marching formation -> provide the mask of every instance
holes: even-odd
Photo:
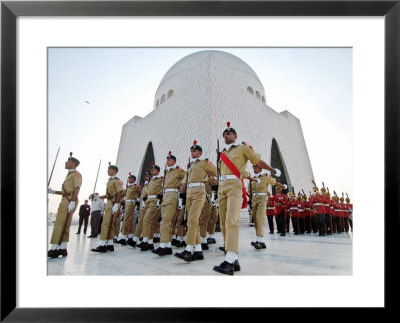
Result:
[[[215,244],[215,231],[221,231],[224,243],[219,249],[224,252],[225,258],[221,263],[213,267],[214,271],[229,275],[241,270],[238,257],[239,251],[239,225],[241,209],[249,207],[250,223],[254,223],[256,239],[250,244],[257,250],[266,249],[264,238],[264,222],[267,215],[270,234],[274,234],[274,217],[278,233],[283,236],[289,233],[290,221],[295,235],[317,233],[321,236],[348,232],[352,224],[352,205],[348,196],[344,204],[344,194],[339,198],[335,191],[332,197],[324,185],[320,190],[314,182],[313,192],[307,197],[303,190],[296,195],[293,191],[283,195],[281,190],[286,190],[287,186],[277,181],[281,173],[279,169],[275,169],[262,160],[260,155],[254,151],[253,147],[245,143],[237,144],[237,131],[228,124],[222,135],[227,146],[221,151],[217,148],[217,166],[202,156],[204,150],[195,140],[189,150],[190,156],[186,170],[176,165],[176,158],[170,151],[167,156],[163,174],[160,167],[153,162],[151,173],[146,169],[143,186],[136,183],[136,177],[129,173],[126,185],[117,177],[118,167],[109,163],[107,171],[109,177],[104,195],[92,194],[89,198],[92,202],[91,234],[88,238],[95,238],[100,234],[99,245],[90,251],[104,253],[114,251],[114,243],[139,248],[141,252],[150,251],[159,256],[172,255],[172,246],[185,249],[173,255],[180,261],[190,262],[203,260],[209,244]],[[55,191],[48,187],[48,193],[62,195],[50,243],[51,247],[47,257],[54,258],[67,256],[67,246],[71,221],[78,204],[78,196],[82,180],[81,174],[76,170],[80,163],[71,153],[65,165],[68,173],[60,191]],[[249,174],[246,170],[248,160],[253,166],[254,174]],[[83,216],[85,209],[89,209],[85,200],[84,208],[78,213]],[[271,196],[270,187],[275,187],[277,193]],[[249,180],[247,191],[243,179]],[[84,234],[86,232],[87,218],[85,218]],[[272,174],[262,173],[263,168]],[[154,243],[160,243],[156,249]]]

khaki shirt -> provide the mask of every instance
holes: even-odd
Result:
[[[147,195],[161,195],[162,193],[162,189],[164,177],[159,177],[159,178],[151,179],[148,185],[147,190]]]
[[[256,182],[250,182],[248,187],[248,191],[250,194],[250,184],[251,186],[251,193],[267,193],[268,191],[268,184],[273,185],[277,184],[276,183],[276,179],[266,174],[264,174],[256,178],[260,180],[260,183]]]
[[[123,183],[118,177],[114,177],[116,178],[109,179],[107,183],[106,190],[107,199],[114,200],[116,194],[122,191],[123,191]]]
[[[80,187],[82,183],[82,178],[81,174],[77,171],[76,170],[72,172],[70,172],[68,173],[62,185],[62,193],[65,194],[71,193],[71,195],[76,188],[80,188]]]
[[[179,189],[182,183],[182,181],[185,177],[186,172],[182,169],[178,167],[169,170],[166,174],[165,178],[164,189]]]
[[[217,176],[217,168],[208,160],[196,160],[195,162],[191,162],[188,177],[188,183],[206,183],[208,180],[208,174],[210,174],[214,176]],[[183,181],[183,183],[186,183],[186,176]]]
[[[126,191],[125,200],[130,200],[137,199],[139,196],[141,192],[141,190],[140,185],[139,185],[135,183],[131,186],[128,186]]]
[[[247,145],[239,145],[233,146],[227,152],[225,147],[223,151],[225,154],[232,162],[238,169],[241,175],[241,178],[246,178],[250,175],[245,171],[248,159],[253,165],[259,164],[258,163],[261,159],[261,155],[257,153],[251,148]],[[221,161],[221,175],[231,175],[233,174],[229,168]]]

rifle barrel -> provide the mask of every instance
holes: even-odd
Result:
[[[54,169],[58,156],[60,148],[60,146],[57,151],[56,157],[54,162],[50,176],[48,183],[48,188],[50,185],[50,183]]]
[[[95,183],[93,193],[94,195],[96,187],[99,173],[101,162],[101,160],[100,160],[98,168],[98,170]]]

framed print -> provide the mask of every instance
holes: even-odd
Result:
[[[399,24],[400,5],[398,1],[123,1],[64,2],[60,1],[3,1],[1,8],[1,43],[2,71],[1,128],[2,184],[1,213],[1,319],[7,321],[84,321],[88,320],[111,321],[130,321],[133,317],[140,321],[189,321],[204,317],[198,308],[214,308],[211,320],[225,320],[225,309],[235,307],[331,307],[331,298],[338,298],[335,307],[392,307],[389,291],[390,263],[396,251],[391,240],[397,234],[399,151],[398,147],[399,71]],[[112,277],[108,270],[104,276],[89,276],[73,273],[43,276],[41,243],[46,232],[41,221],[46,193],[41,188],[45,158],[49,158],[47,123],[51,117],[45,107],[51,99],[47,94],[51,70],[47,64],[52,62],[54,49],[65,47],[115,48],[132,47],[153,49],[167,47],[190,48],[269,47],[353,47],[354,86],[354,182],[360,215],[371,220],[372,208],[383,210],[367,225],[360,220],[360,231],[355,235],[354,270],[350,277],[297,277],[233,277],[234,283],[224,276],[186,277],[182,275],[167,278],[162,276],[134,277],[130,276]],[[347,285],[343,296],[325,289],[321,292],[330,302],[307,302],[311,290],[304,292],[305,298],[296,290],[327,283],[331,285]],[[167,90],[154,105],[162,103],[177,94]],[[368,293],[361,290],[368,280]],[[285,279],[285,290],[277,287]],[[187,297],[191,285],[196,292]],[[364,299],[350,299],[364,293]],[[253,302],[242,295],[253,295]],[[350,25],[351,18],[355,21],[354,30]],[[290,290],[289,279],[296,288]],[[236,315],[236,311],[229,312],[228,316]],[[85,285],[94,285],[90,291]],[[258,92],[261,101],[264,93]],[[179,296],[174,298],[176,288]]]

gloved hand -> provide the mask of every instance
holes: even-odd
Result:
[[[287,189],[287,185],[285,183],[283,186],[283,189]]]
[[[69,205],[68,206],[68,212],[71,212],[75,207],[75,201],[70,201]]]
[[[279,169],[275,168],[276,173],[275,174],[276,177],[280,177],[281,175],[281,171]]]
[[[142,206],[142,209],[146,208],[145,207],[145,201],[142,200],[141,202]]]
[[[178,199],[178,207],[179,209],[183,209],[183,199],[179,198]]]
[[[161,203],[160,199],[157,199],[157,202],[156,207],[159,209],[161,205]]]
[[[216,192],[213,192],[212,195],[211,199],[211,203],[214,207],[217,203],[217,196]]]
[[[118,210],[119,208],[119,204],[117,203],[115,203],[112,208],[112,213],[115,214]]]
[[[56,191],[51,189],[52,188],[48,188],[48,193],[51,194],[55,194]]]

